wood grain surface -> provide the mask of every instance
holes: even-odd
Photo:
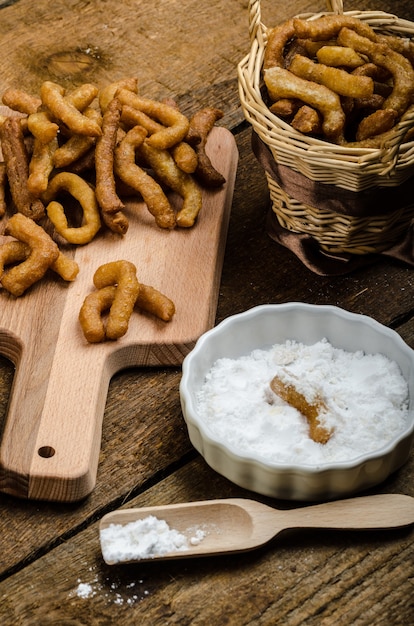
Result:
[[[99,548],[98,526],[103,514],[121,507],[148,506],[215,498],[250,497],[280,508],[295,508],[295,503],[265,499],[240,489],[210,469],[189,443],[181,411],[178,390],[180,375],[179,366],[131,367],[112,376],[104,412],[97,480],[92,495],[77,503],[32,502],[0,493],[0,622],[6,626],[66,625],[221,626],[405,626],[413,622],[414,529],[367,532],[289,531],[276,538],[269,546],[247,554],[187,561],[116,568],[105,566]],[[187,113],[211,102],[225,110],[221,124],[235,134],[239,161],[215,321],[259,304],[297,300],[317,304],[332,304],[371,316],[394,329],[414,348],[413,270],[384,256],[352,274],[334,278],[315,275],[306,269],[292,253],[275,244],[266,234],[265,223],[268,207],[268,191],[265,177],[251,152],[249,131],[238,102],[236,64],[249,51],[247,0],[196,2],[188,0],[125,1],[103,0],[56,2],[21,0],[0,4],[1,90],[12,84],[36,91],[45,76],[72,86],[89,79],[101,83],[127,75],[138,75],[144,91],[152,96],[173,95]],[[323,10],[324,2],[294,0],[291,4],[262,0],[263,23],[272,24],[298,13]],[[345,9],[384,10],[414,21],[414,9],[410,0],[346,0]],[[384,483],[368,493],[402,493],[414,496],[414,459],[410,460]],[[3,427],[15,369],[7,359],[0,360],[0,423]]]

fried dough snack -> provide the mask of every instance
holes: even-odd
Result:
[[[160,122],[162,126],[159,130],[148,137],[148,143],[153,147],[161,149],[169,149],[181,141],[186,137],[189,127],[189,120],[177,108],[155,100],[144,98],[125,89],[120,89],[117,93],[117,98],[119,98],[122,104],[126,104],[146,114],[150,117]]]
[[[9,117],[0,127],[0,137],[3,155],[9,184],[12,197],[17,210],[24,215],[37,221],[44,216],[45,211],[43,203],[30,192],[28,188],[27,183],[29,176],[29,159],[25,145],[22,128],[18,117]]]
[[[0,277],[3,273],[6,265],[13,264],[27,260],[30,254],[30,247],[21,241],[12,240],[5,243],[0,246]],[[74,281],[79,272],[79,267],[75,260],[69,258],[59,251],[59,254],[55,261],[50,265],[50,269],[57,273],[64,280],[70,282]]]
[[[117,195],[114,173],[114,152],[117,141],[117,137],[122,109],[121,103],[117,98],[113,98],[108,104],[103,115],[102,130],[102,134],[96,143],[95,154],[95,169],[96,177],[95,190],[98,202],[103,213],[106,214],[113,214],[117,213],[125,208],[123,203]]]
[[[332,431],[324,427],[320,421],[320,415],[327,411],[323,400],[316,397],[311,403],[306,399],[304,395],[300,393],[293,382],[286,382],[276,375],[270,382],[270,386],[273,392],[303,415],[308,420],[310,437],[317,443],[326,444],[332,435]]]
[[[172,300],[153,287],[151,286],[140,283],[140,289],[136,303],[136,307],[146,312],[151,314],[165,322],[171,321],[172,318],[175,312],[175,306]]]
[[[399,53],[393,50],[385,44],[372,42],[368,38],[361,36],[354,31],[344,28],[339,32],[338,37],[339,42],[352,47],[357,51],[368,56],[374,64],[384,68],[391,73],[393,80],[393,90],[384,103],[383,108],[392,109],[396,111],[398,115],[402,115],[409,105],[414,94],[414,70],[409,60]]]
[[[50,81],[45,81],[41,86],[41,97],[42,101],[56,118],[60,119],[74,133],[96,137],[101,136],[101,129],[99,125],[96,121],[82,114],[76,106],[78,98],[82,106],[85,102],[90,102],[93,93],[93,98],[97,95],[98,91],[96,87],[88,88],[88,97],[82,92],[71,97],[65,97],[65,90],[59,85]]]
[[[368,24],[350,15],[330,14],[314,19],[296,17],[288,20],[269,31],[263,64],[263,76],[270,100],[269,107],[272,112],[285,120],[301,133],[325,139],[331,142],[355,147],[368,145],[367,140],[375,147],[380,146],[414,101],[414,44],[401,37],[378,33]],[[313,108],[322,120],[322,124],[317,125],[317,115],[311,116],[307,109],[295,117],[303,105]]]
[[[7,206],[6,201],[6,195],[7,173],[5,163],[0,163],[0,218],[5,215]]]
[[[8,272],[1,275],[1,282],[4,288],[16,297],[21,296],[29,287],[42,278],[48,269],[57,259],[59,255],[59,250],[57,245],[45,231],[45,230],[31,219],[19,213],[17,213],[9,219],[4,234],[13,236],[18,242],[22,242],[28,246],[30,251],[26,259],[18,265],[11,268]],[[20,259],[16,257],[16,246],[11,247],[6,245],[2,259],[3,269],[5,263]],[[8,254],[12,255],[9,260]]]
[[[312,81],[324,85],[341,96],[345,96],[355,98],[365,98],[373,95],[374,86],[372,78],[367,76],[351,74],[344,70],[319,63],[315,63],[310,59],[299,54],[296,54],[291,63],[289,69],[292,73],[308,81]]]
[[[156,149],[144,141],[138,146],[138,150],[145,160],[153,169],[158,179],[163,183],[179,194],[183,199],[183,203],[181,208],[174,219],[178,226],[187,228],[193,226],[201,209],[202,201],[202,197],[200,189],[192,177],[181,170],[176,164],[173,158],[167,150]],[[172,216],[175,215],[171,209]]]
[[[89,343],[98,343],[108,339],[116,340],[124,335],[127,331],[134,306],[166,322],[171,320],[175,312],[175,305],[169,298],[153,287],[138,282],[135,266],[130,262],[122,260],[112,262],[99,267],[95,273],[93,281],[97,290],[87,295],[81,307],[79,314],[79,321],[85,337]],[[109,309],[109,313],[106,326],[102,314]]]
[[[197,158],[197,165],[195,171],[196,178],[204,185],[209,188],[219,187],[223,185],[225,181],[224,177],[215,169],[206,153],[205,149],[208,136],[217,121],[223,117],[223,112],[219,109],[212,107],[205,107],[193,115],[190,121],[190,126],[187,136],[187,140],[194,143],[194,148]]]
[[[94,191],[89,184],[76,174],[65,172],[61,172],[52,178],[44,195],[45,202],[48,202],[46,209],[48,217],[55,227],[57,232],[70,243],[83,245],[89,243],[99,231],[101,224],[96,197]],[[80,204],[83,210],[83,220],[81,227],[69,227],[67,219],[62,204],[52,199],[62,190],[69,192]]]
[[[334,92],[323,85],[314,82],[310,82],[297,76],[286,69],[276,66],[264,71],[264,79],[271,98],[275,100],[279,98],[293,98],[298,99],[319,111],[323,117],[322,128],[327,138],[334,141],[338,140],[343,134],[345,122],[345,115],[341,105],[339,95]]]
[[[147,136],[146,130],[142,127],[136,126],[129,131],[115,149],[115,171],[121,180],[141,194],[150,212],[154,217],[158,226],[168,229],[174,228],[176,221],[175,214],[167,197],[156,180],[135,163],[135,152],[138,147],[142,145]]]
[[[108,263],[99,267],[94,274],[93,280],[95,287],[99,290],[105,287],[112,286],[116,286],[116,292],[110,310],[106,327],[106,337],[109,339],[117,339],[123,336],[127,331],[130,318],[139,293],[140,286],[136,274],[136,268],[134,264],[128,261],[121,260]]]

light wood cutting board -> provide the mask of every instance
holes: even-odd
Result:
[[[123,238],[108,232],[102,233],[89,244],[75,249],[74,256],[81,269],[74,283],[65,283],[52,273],[18,299],[0,289],[0,353],[9,358],[16,366],[8,412],[0,446],[0,491],[24,498],[57,501],[75,501],[86,497],[95,486],[101,439],[102,422],[110,379],[117,371],[127,367],[179,365],[200,335],[214,325],[218,294],[238,158],[237,148],[232,134],[227,129],[216,127],[211,134],[206,148],[214,165],[226,178],[226,185],[219,190],[203,192],[203,208],[193,229],[160,230],[142,202],[128,205],[129,230]],[[166,323],[134,310],[127,334],[118,341],[92,345],[86,342],[78,321],[78,313],[85,296],[94,290],[92,276],[99,265],[117,259],[131,260],[136,266],[139,280],[158,289],[174,301],[177,311],[172,321]]]

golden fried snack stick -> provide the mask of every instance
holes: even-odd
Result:
[[[4,216],[7,208],[6,197],[7,175],[6,166],[4,162],[0,162],[0,218]]]
[[[299,38],[304,39],[308,38],[316,40],[325,40],[335,39],[342,28],[346,28],[351,29],[357,33],[376,42],[376,33],[367,23],[348,15],[327,15],[314,20],[308,20],[297,17],[293,19],[294,34]]]
[[[32,285],[43,277],[47,270],[57,259],[59,255],[59,250],[57,245],[45,231],[31,219],[19,213],[17,213],[9,219],[5,230],[5,234],[13,236],[19,241],[24,243],[30,248],[30,252],[26,260],[13,267],[6,273],[1,276],[1,281],[4,288],[16,297],[20,296]]]
[[[299,54],[297,54],[292,60],[289,70],[297,76],[306,80],[315,82],[321,84],[342,96],[354,98],[363,98],[371,96],[374,91],[374,84],[372,78],[366,76],[362,76],[351,74],[342,69],[314,62],[310,59]]]
[[[299,101],[289,98],[281,98],[270,105],[269,110],[276,115],[283,118],[289,118],[296,114],[300,107],[301,106]]]
[[[162,124],[162,128],[148,137],[147,141],[152,146],[161,149],[169,149],[184,139],[189,129],[189,120],[175,107],[169,105],[162,102],[142,97],[130,91],[121,88],[117,93],[117,96],[123,105],[128,105],[141,111]]]
[[[339,95],[334,92],[323,85],[308,81],[295,75],[288,70],[276,66],[264,71],[264,79],[271,99],[276,101],[280,98],[295,98],[300,100],[319,111],[323,118],[322,125],[323,131],[328,139],[336,141],[342,136],[345,123],[345,115],[342,108]]]
[[[200,138],[199,142],[195,144],[194,149],[197,156],[197,166],[194,173],[196,178],[203,185],[210,188],[220,187],[225,183],[225,179],[220,172],[217,171],[212,164],[210,159],[206,152],[206,145],[208,137],[216,122],[223,117],[223,111],[214,107],[205,107],[194,114],[190,120],[190,126],[188,134],[192,134]]]
[[[73,103],[73,94],[71,99],[65,97],[65,91],[63,87],[51,81],[44,81],[41,86],[41,98],[43,103],[51,112],[56,119],[61,120],[73,133],[98,137],[101,135],[101,127],[93,120],[84,115]],[[84,105],[83,94],[81,100]]]
[[[15,111],[29,115],[36,112],[42,104],[41,99],[28,93],[23,90],[15,88],[9,88],[3,93],[2,100],[3,104]]]
[[[359,67],[365,64],[364,59],[356,51],[349,47],[333,45],[324,45],[317,50],[316,56],[319,63],[329,66],[336,67],[346,67],[352,69]]]
[[[182,206],[178,212],[175,219],[178,226],[187,228],[193,226],[202,207],[202,197],[201,190],[192,176],[182,171],[176,164],[169,151],[154,148],[145,141],[138,148],[139,154],[143,156],[145,160],[154,171],[155,176],[164,184],[181,196],[183,200]]]
[[[146,205],[151,214],[153,215],[158,226],[169,229],[174,228],[176,223],[175,214],[168,200],[161,187],[154,179],[135,163],[135,152],[138,147],[142,145],[147,135],[145,128],[137,126],[128,131],[115,150],[115,171],[121,180],[141,194]]]
[[[136,307],[157,317],[166,322],[170,321],[174,315],[175,311],[175,306],[173,301],[153,287],[140,283],[140,287],[138,297],[136,301]]]
[[[117,140],[117,134],[121,117],[122,105],[118,99],[114,98],[108,105],[103,115],[102,130],[102,134],[97,141],[95,150],[96,194],[97,200],[102,212],[112,214],[117,213],[125,208],[123,203],[117,194],[114,173],[114,152]]]
[[[56,138],[59,128],[58,124],[52,119],[50,112],[40,109],[37,112],[30,114],[27,121],[29,131],[31,132],[34,137],[45,143],[51,141]]]
[[[53,163],[56,168],[66,168],[76,161],[83,157],[88,151],[96,145],[97,138],[95,137],[85,135],[73,134],[68,138],[66,142],[56,149],[53,156]],[[100,113],[95,109],[89,107],[84,111],[84,115],[96,121],[100,126],[102,123],[102,119]]]
[[[29,176],[27,182],[28,190],[38,199],[47,188],[49,180],[49,177],[54,167],[54,154],[58,147],[58,142],[57,137],[55,137],[47,143],[44,143],[36,137],[35,137],[33,145],[33,150],[29,165]]]
[[[79,272],[79,265],[75,260],[70,258],[66,256],[59,250],[59,254],[56,260],[52,263],[51,268],[55,272],[64,280],[68,282],[73,282],[76,278]]]
[[[332,431],[324,427],[320,422],[319,417],[321,413],[326,412],[326,407],[321,399],[317,399],[313,402],[308,402],[304,395],[299,392],[294,384],[290,382],[286,383],[280,377],[275,376],[269,384],[273,392],[298,411],[308,420],[310,436],[315,443],[326,444],[332,435]]]
[[[27,181],[29,176],[29,159],[24,141],[23,131],[19,120],[16,116],[7,119],[0,128],[0,136],[2,149],[11,195],[17,210],[24,215],[36,221],[43,217],[45,212],[43,203],[30,192],[27,185]]]
[[[124,105],[122,108],[121,120],[131,127],[137,125],[144,127],[147,131],[149,136],[163,129],[162,125],[150,117],[145,113],[128,105]],[[170,149],[172,155],[179,168],[188,173],[194,173],[198,164],[198,157],[193,147],[184,141],[180,141]]]
[[[397,112],[391,109],[378,109],[362,119],[358,126],[356,134],[356,141],[363,141],[371,137],[379,135],[388,131],[393,127],[398,117]]]
[[[93,281],[96,288],[99,289],[110,286],[116,286],[116,291],[114,299],[109,312],[106,327],[106,337],[113,340],[122,337],[127,331],[130,319],[139,293],[140,287],[137,277],[137,271],[135,265],[129,261],[121,260],[107,263],[99,267],[94,274]]]
[[[111,83],[100,89],[98,96],[99,106],[103,114],[111,101],[116,95],[119,89],[124,89],[130,91],[134,93],[138,93],[138,81],[136,77],[128,77]]]
[[[84,83],[69,92],[64,92],[64,98],[65,102],[74,107],[80,112],[84,112],[92,103],[98,94],[99,90],[95,85],[88,83]]]
[[[89,294],[85,298],[79,313],[79,321],[86,340],[90,343],[98,343],[105,340],[105,325],[101,314],[112,306],[114,300],[117,287],[113,286],[107,286]]]
[[[20,241],[12,240],[6,242],[0,246],[0,277],[4,272],[5,266],[9,264],[14,264],[26,260],[30,254],[30,246]],[[67,257],[60,251],[56,260],[50,265],[50,269],[60,275],[63,280],[70,282],[74,281],[79,272],[79,267],[76,261]]]
[[[263,65],[264,70],[276,66],[284,68],[284,50],[288,42],[294,37],[295,33],[293,18],[277,25],[269,32],[267,44],[265,49]]]
[[[376,43],[347,28],[342,28],[338,35],[338,41],[343,45],[351,47],[360,53],[368,56],[374,64],[387,69],[391,74],[393,78],[393,88],[391,93],[384,102],[383,108],[395,110],[399,116],[403,114],[411,102],[414,94],[414,69],[409,61],[403,56],[382,43]]]
[[[101,224],[97,201],[94,191],[87,182],[77,175],[69,172],[60,172],[52,178],[43,197],[47,205],[46,209],[48,217],[55,227],[56,231],[70,243],[83,245],[90,242],[100,229]],[[80,204],[83,211],[83,218],[82,225],[78,227],[69,227],[63,206],[59,202],[52,200],[61,190],[68,191]]]
[[[321,120],[319,115],[317,111],[311,107],[307,105],[302,105],[294,116],[291,123],[292,127],[302,133],[307,134],[319,134],[321,130]]]

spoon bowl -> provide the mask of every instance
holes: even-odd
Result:
[[[135,508],[120,510],[109,513],[102,518],[100,524],[100,534],[102,553],[106,564],[125,563],[206,556],[247,551],[263,546],[284,530],[304,528],[325,528],[343,530],[365,530],[388,529],[407,526],[414,523],[414,497],[398,494],[383,494],[335,501],[288,510],[279,510],[252,500],[239,498],[220,499],[142,508]],[[127,525],[150,517],[165,521],[170,528],[184,536],[186,540],[185,549],[175,550],[168,552],[158,552],[155,547],[150,555],[131,557],[131,550],[127,558],[113,558],[101,532],[115,524],[114,531]]]

